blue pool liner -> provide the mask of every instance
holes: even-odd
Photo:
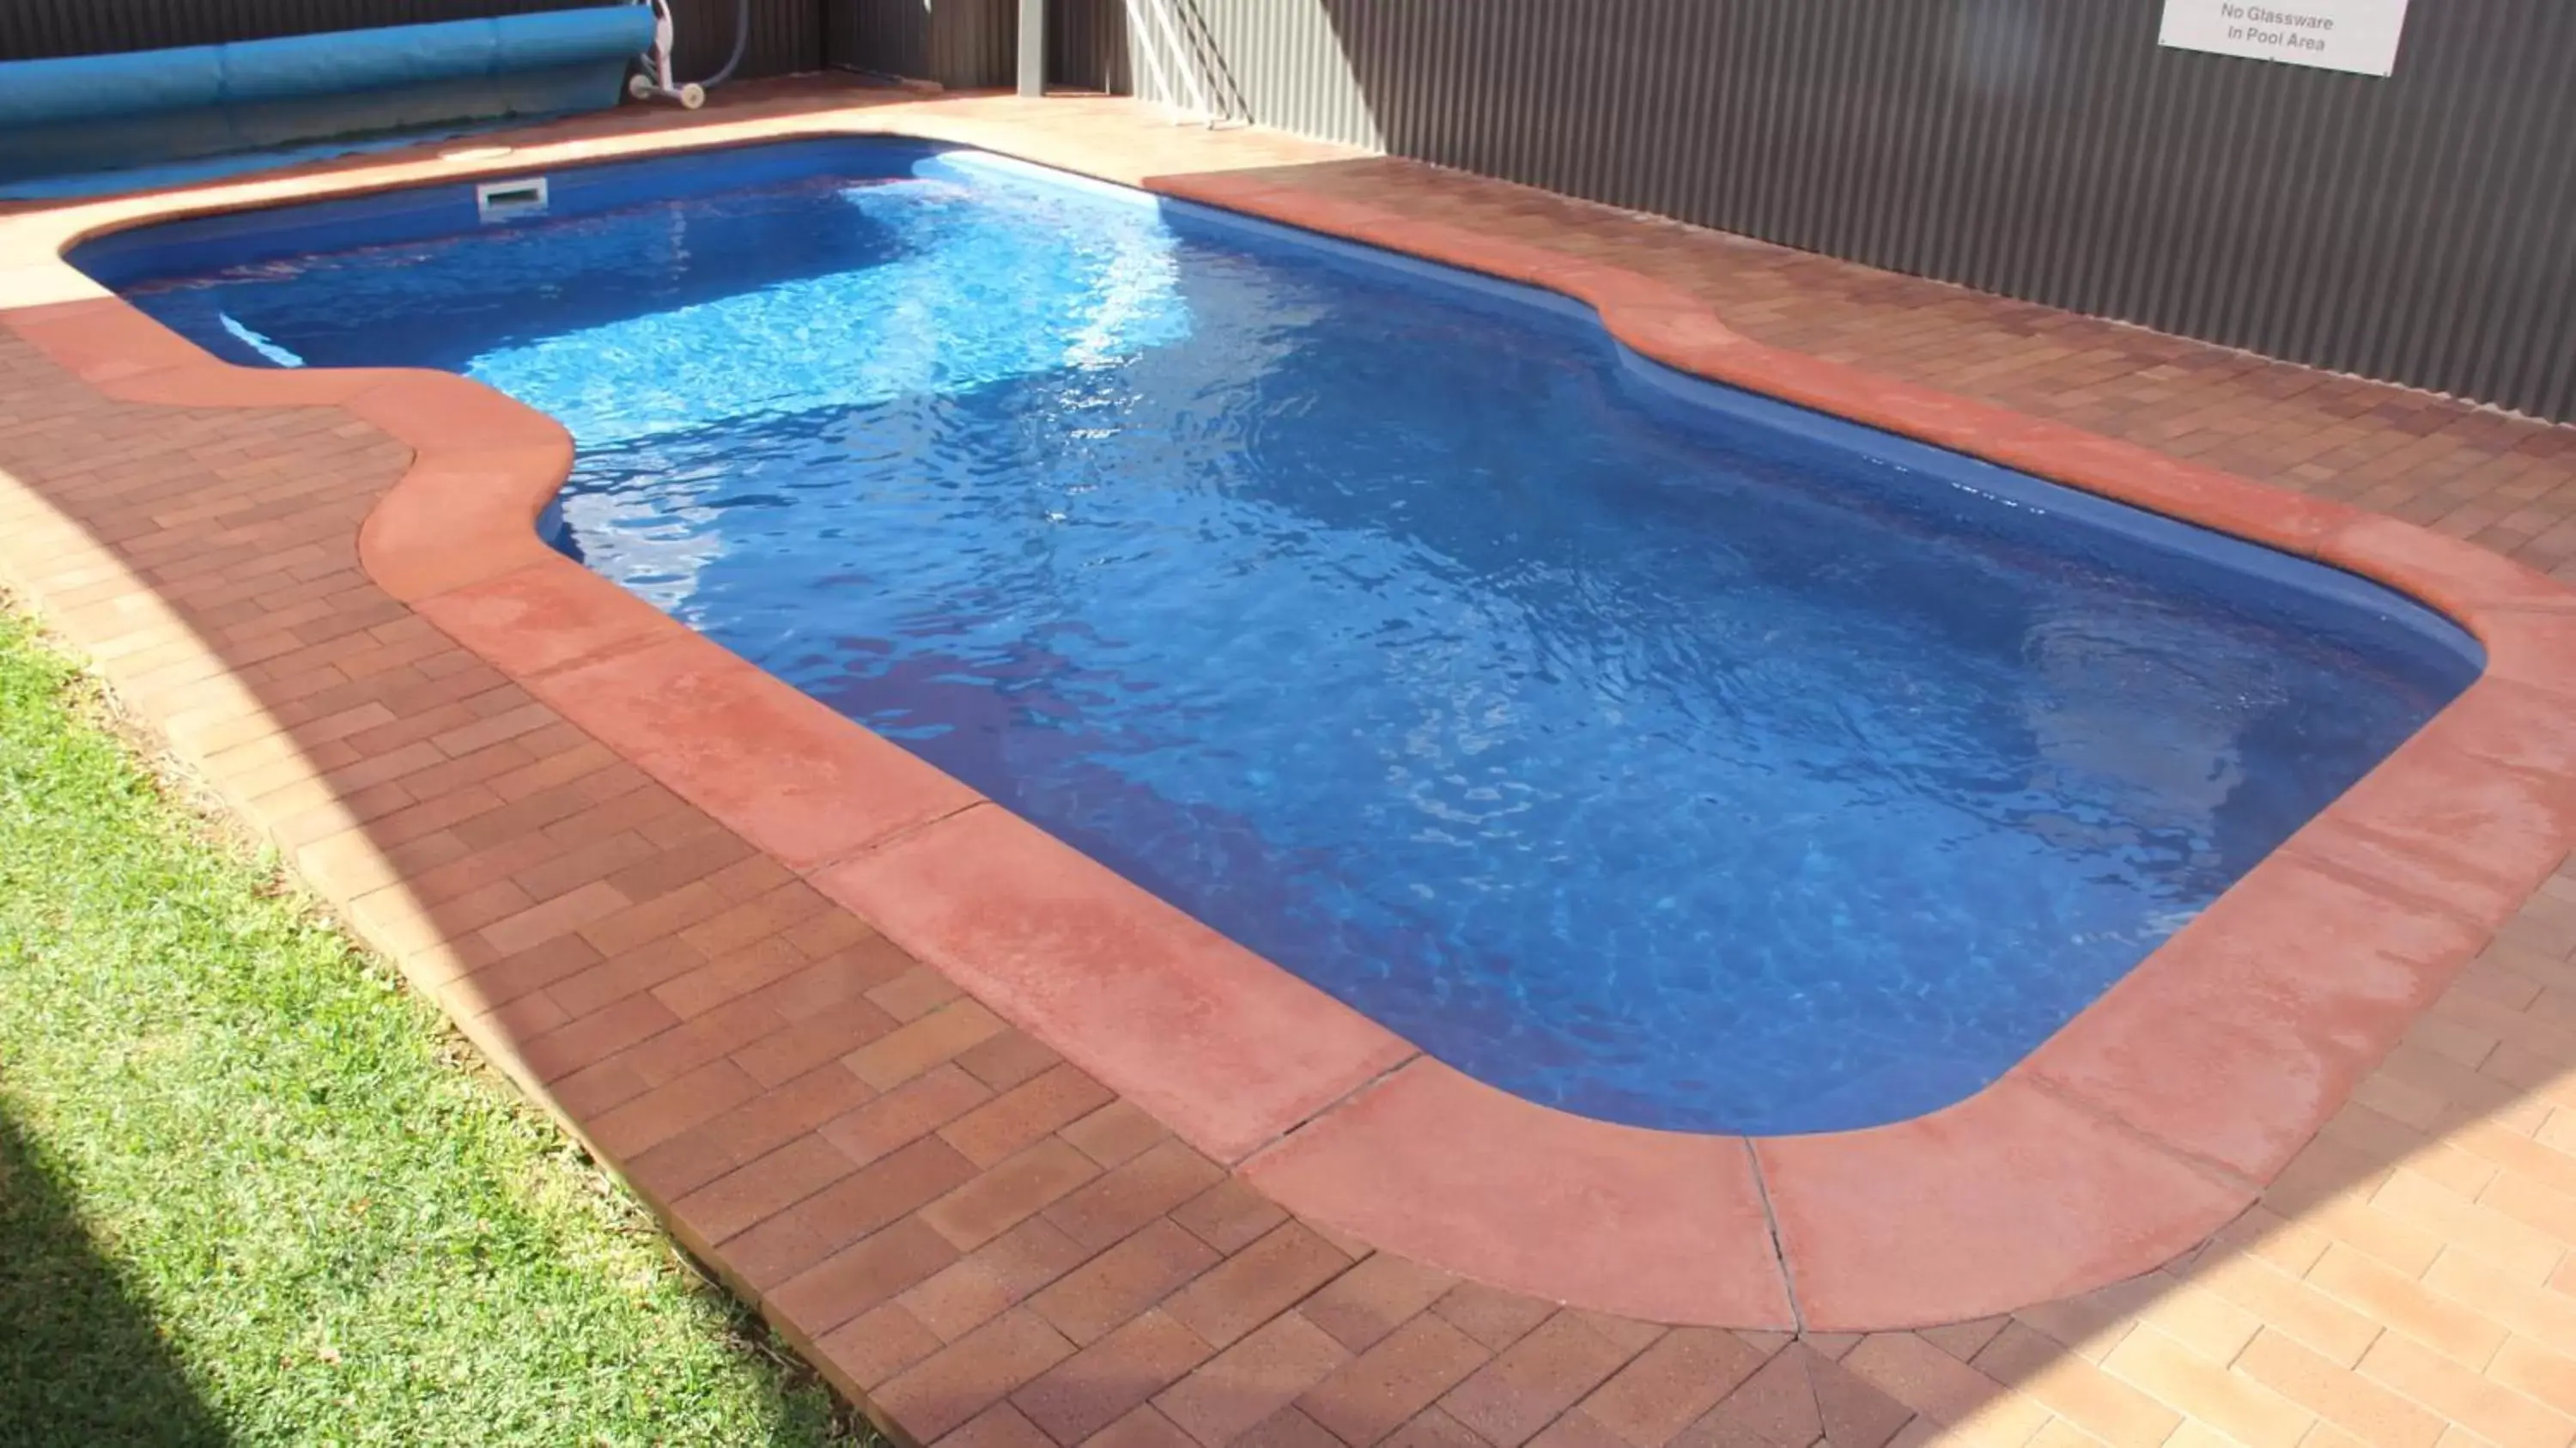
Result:
[[[330,251],[414,243],[666,204],[673,195],[829,179],[853,184],[914,178],[972,182],[1004,175],[1156,211],[1171,230],[1223,237],[1244,249],[1283,247],[1356,275],[1396,279],[1465,309],[1558,325],[1615,358],[1618,390],[1676,430],[1709,431],[1747,459],[1833,475],[1877,504],[1937,521],[1971,498],[1989,535],[2084,557],[2116,538],[2127,561],[2180,588],[2226,600],[2285,632],[2345,641],[2446,698],[2478,675],[2486,659],[2475,639],[2434,609],[2359,575],[1825,413],[1667,368],[1612,339],[1587,304],[1552,292],[1232,213],[930,142],[823,138],[498,176],[495,183],[545,179],[547,210],[485,215],[472,182],[195,218],[99,238],[74,251],[72,262],[113,289]],[[1963,1098],[2010,1064],[2011,1057],[1951,1055],[1930,1049],[1725,1118],[1665,1115],[1673,1103],[1593,1106],[1528,1090],[1517,1059],[1499,1075],[1462,1057],[1450,1062],[1533,1099],[1637,1125],[1764,1134],[1875,1125]],[[266,338],[239,327],[197,341],[236,362],[277,361]],[[537,522],[539,534],[580,558],[557,502]],[[1434,1055],[1459,1044],[1406,1028]],[[1296,970],[1292,954],[1246,939]]]
[[[0,63],[0,184],[123,170],[194,158],[289,146],[320,139],[602,108],[617,103],[628,62],[652,43],[653,22],[649,7],[623,4],[501,18],[327,33],[220,45]]]
[[[1363,272],[1394,273],[1464,304],[1510,313],[1536,310],[1596,331],[1615,350],[1635,395],[1680,427],[1720,429],[1736,439],[1768,435],[1793,451],[1827,448],[1883,465],[1929,496],[1953,489],[2006,501],[2035,520],[2123,537],[2163,555],[2176,580],[2227,591],[2227,579],[2258,579],[2316,633],[2407,655],[2419,667],[2468,679],[2485,669],[2486,650],[2457,622],[2414,598],[2340,568],[1853,421],[1667,367],[1610,338],[1587,303],[1545,289],[947,143],[880,136],[759,143],[545,171],[551,199],[547,210],[489,222],[479,214],[472,182],[189,218],[94,238],[68,258],[94,280],[116,291],[145,280],[350,248],[434,239],[498,225],[599,214],[704,187],[717,166],[726,185],[747,187],[826,177],[857,181],[995,172],[1159,211],[1171,225],[1283,241]]]

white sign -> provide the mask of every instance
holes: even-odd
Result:
[[[2396,61],[2408,0],[2213,0],[2166,0],[2159,42],[2165,46],[2377,76],[2391,75]]]

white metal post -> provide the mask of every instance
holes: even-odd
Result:
[[[1046,0],[1018,0],[1017,94],[1024,97],[1038,97],[1044,94],[1045,66]]]

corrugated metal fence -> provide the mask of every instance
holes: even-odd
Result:
[[[2562,420],[2576,418],[2576,4],[2566,0],[2415,0],[2394,79],[2355,76],[2158,48],[2159,0],[1161,0],[1203,46],[1207,84],[1232,87],[1251,119],[1818,251],[2311,363],[2459,394]],[[1125,0],[1058,0],[1049,50],[1059,83],[1119,89],[1156,79],[1127,34]]]
[[[828,12],[830,63],[869,72],[935,81],[954,89],[1007,86],[1013,83],[1017,29],[1015,0],[820,0]]]
[[[0,61],[187,46],[369,27],[438,22],[587,7],[613,0],[0,0]],[[741,74],[757,76],[817,70],[822,66],[824,6],[839,0],[752,0],[752,43]],[[737,0],[676,0],[681,40],[676,61],[685,79],[703,76],[718,68],[731,51]]]

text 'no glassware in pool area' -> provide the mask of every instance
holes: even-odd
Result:
[[[2167,0],[2159,40],[2163,46],[2382,77],[2393,74],[2409,0],[2245,0]]]

